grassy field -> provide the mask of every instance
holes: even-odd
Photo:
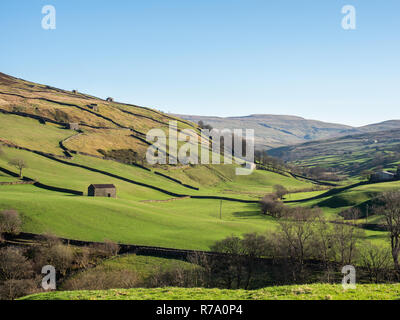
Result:
[[[50,124],[44,125],[40,124],[37,120],[11,115],[5,115],[0,112],[0,137],[12,142],[19,146],[35,150],[45,150],[49,153],[60,155],[62,154],[62,150],[59,146],[59,141],[63,140],[75,134],[75,131],[64,129],[57,125]]]
[[[118,242],[192,249],[208,249],[213,242],[232,234],[242,234],[248,232],[263,232],[274,229],[277,224],[273,218],[261,215],[257,204],[251,204],[223,201],[220,219],[220,200],[188,199],[163,202],[148,202],[148,200],[166,201],[172,197],[160,192],[83,169],[62,164],[26,151],[9,148],[3,148],[5,155],[0,158],[0,166],[16,171],[6,163],[8,158],[23,157],[30,167],[24,170],[24,175],[37,179],[43,183],[59,187],[85,191],[90,183],[114,183],[117,187],[118,199],[92,198],[71,195],[39,189],[30,185],[0,186],[0,209],[16,209],[23,215],[24,231],[36,233],[50,232],[68,238],[97,241],[108,239]],[[279,183],[293,189],[307,187],[311,184],[265,171],[256,171],[250,176],[235,177],[233,166],[199,167],[192,167],[170,170],[158,170],[177,178],[183,178],[184,182],[200,186],[200,191],[188,189],[174,182],[139,168],[118,163],[84,156],[76,156],[72,161],[166,189],[173,192],[194,195],[217,195],[248,199],[256,199],[271,191],[273,185]],[[334,218],[343,209],[364,203],[383,191],[399,188],[400,182],[393,182],[356,187],[335,195],[291,205],[318,206],[322,208],[327,217]],[[327,191],[316,191],[290,194],[287,200],[297,200],[311,198],[322,194]],[[386,242],[385,232],[367,231],[368,239],[382,243]],[[215,184],[202,184],[201,178],[208,175],[215,178]],[[3,175],[2,180],[14,180]]]
[[[400,284],[388,285],[357,285],[356,289],[345,291],[341,285],[315,284],[302,286],[296,285],[292,286],[272,287],[252,291],[240,290],[205,289],[201,288],[168,288],[142,289],[118,289],[102,291],[62,291],[36,294],[22,298],[21,300],[398,300],[400,297]]]
[[[214,200],[201,200],[187,199],[164,203],[145,203],[138,201],[123,199],[93,198],[68,195],[50,191],[46,191],[29,185],[22,186],[0,186],[0,209],[8,209],[13,208],[19,211],[23,218],[23,230],[27,232],[40,233],[51,232],[59,236],[69,238],[96,241],[109,239],[117,242],[191,249],[203,249],[208,250],[210,245],[215,241],[230,235],[256,231],[263,232],[274,225],[272,218],[261,215],[256,205],[224,201],[222,208],[222,219],[219,218],[220,201]]]

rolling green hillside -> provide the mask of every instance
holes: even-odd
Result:
[[[50,232],[66,238],[96,241],[109,239],[117,242],[188,249],[208,249],[212,243],[232,234],[273,230],[278,225],[273,218],[261,214],[258,203],[260,197],[272,192],[274,185],[281,184],[291,192],[285,199],[289,205],[318,206],[322,208],[326,216],[334,218],[344,209],[354,206],[361,206],[383,191],[400,188],[399,182],[360,186],[355,188],[313,191],[313,184],[290,176],[257,169],[249,176],[235,176],[236,165],[177,165],[150,166],[144,163],[148,168],[104,158],[104,154],[137,154],[142,156],[150,143],[144,139],[148,129],[160,128],[166,131],[169,120],[176,119],[179,129],[193,128],[196,136],[204,148],[209,148],[209,141],[204,141],[197,135],[198,127],[188,121],[175,118],[152,109],[106,101],[80,93],[74,93],[17,79],[0,74],[0,170],[0,209],[17,209],[23,217],[23,231],[35,233]],[[374,149],[388,146],[395,153],[397,138],[382,134],[378,142],[366,143],[364,138],[348,137],[328,142],[315,142],[315,148],[319,152],[335,152],[336,143],[349,144],[346,148],[354,155],[360,153],[360,162],[364,163]],[[345,162],[355,162],[352,158],[347,159],[344,153],[336,155],[322,154],[318,157],[306,146],[298,154],[314,155],[309,165],[320,164],[342,167]],[[117,199],[86,197],[89,184],[114,184],[117,189]],[[4,185],[4,182],[22,182],[6,172],[18,173],[18,169],[9,164],[11,159],[23,159],[28,166],[23,171],[23,176],[42,184]],[[382,242],[386,236],[385,232],[367,231],[371,240]],[[70,122],[80,124],[80,131],[65,129]],[[372,221],[379,221],[379,217],[371,217]],[[306,156],[297,161],[308,161]]]
[[[157,111],[146,108],[109,102],[79,93],[74,93],[28,82],[0,74],[0,130],[1,147],[0,168],[16,173],[17,169],[8,163],[13,159],[23,159],[28,167],[23,170],[23,176],[50,187],[84,192],[82,197],[62,191],[52,191],[32,185],[0,185],[0,209],[17,209],[23,217],[23,231],[38,233],[51,232],[67,238],[100,241],[108,239],[118,242],[192,249],[208,249],[213,242],[229,235],[255,231],[263,232],[274,225],[270,218],[260,215],[257,200],[265,194],[271,192],[274,184],[282,184],[291,190],[310,188],[312,184],[289,177],[265,171],[257,171],[249,176],[235,176],[236,165],[157,166],[145,169],[111,160],[103,159],[99,149],[107,151],[131,149],[142,155],[147,145],[141,134],[152,128],[166,129],[169,120],[174,119]],[[112,182],[117,188],[117,199],[93,198],[86,196],[88,185]],[[220,197],[253,201],[253,203],[244,203],[233,201],[222,201],[215,199],[192,199],[187,197]],[[197,132],[197,126],[177,118],[179,129],[192,128]],[[3,172],[0,175],[0,182],[14,182],[19,180]],[[65,129],[69,122],[79,123],[81,132]],[[73,157],[66,157],[65,146]],[[88,106],[97,105],[97,112]],[[155,175],[155,171],[167,176]]]
[[[361,134],[350,135],[343,137],[305,143],[297,145],[278,148],[269,150],[267,154],[274,156],[301,166],[319,166],[333,168],[350,176],[355,176],[359,175],[366,170],[372,170],[380,168],[395,169],[399,163],[400,159],[400,129]]]

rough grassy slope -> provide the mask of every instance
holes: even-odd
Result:
[[[143,139],[150,129],[157,128],[167,131],[169,121],[173,120],[178,122],[178,129],[192,128],[198,132],[197,127],[190,122],[176,118],[148,108],[106,101],[101,99],[80,93],[75,93],[19,79],[0,73],[0,111],[13,113],[21,116],[39,118],[64,126],[69,123],[79,123],[84,134],[75,137],[69,144],[72,150],[98,155],[97,148],[106,150],[131,148],[142,153],[146,150],[147,145]],[[29,130],[28,124],[25,130]]]

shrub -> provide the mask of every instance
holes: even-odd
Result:
[[[361,259],[361,264],[367,271],[371,281],[378,283],[384,276],[388,274],[388,270],[390,267],[391,257],[389,249],[368,243],[368,244],[364,245],[361,251],[360,257]]]
[[[280,217],[285,213],[286,209],[283,203],[279,201],[277,201],[277,197],[276,194],[269,194],[265,196],[264,196],[262,200],[260,202],[261,212],[264,214],[279,218]]]
[[[139,279],[136,273],[128,270],[115,271],[97,270],[92,270],[89,272],[85,272],[69,279],[64,283],[63,288],[65,290],[100,290],[115,289],[126,288],[127,289],[139,286]]]
[[[273,187],[276,195],[279,199],[283,199],[283,196],[289,193],[287,189],[281,185],[276,185]]]
[[[91,260],[91,255],[90,248],[88,247],[83,247],[78,250],[75,251],[74,260],[76,264],[79,268],[88,268],[92,261]]]
[[[150,287],[194,287],[199,283],[194,275],[193,270],[188,269],[178,264],[176,264],[171,267],[167,269],[164,269],[160,267],[151,274],[150,278],[146,280],[146,285]]]
[[[105,240],[104,243],[98,243],[90,245],[90,248],[94,257],[102,258],[102,259],[111,257],[117,255],[119,251],[119,245],[109,240]]]
[[[18,234],[20,232],[22,223],[16,210],[4,210],[0,212],[0,237],[2,233]]]
[[[0,300],[13,300],[17,298],[32,294],[38,291],[38,287],[37,283],[39,283],[38,278],[37,281],[34,279],[23,279],[19,280],[11,279],[13,280],[8,280],[4,282],[0,286]]]
[[[70,246],[64,245],[60,239],[52,235],[46,235],[42,241],[36,246],[32,250],[32,254],[35,268],[37,272],[41,272],[42,267],[46,265],[50,265],[54,266],[56,270],[60,275],[65,276],[66,273],[72,266],[75,258],[74,251]]]
[[[33,272],[32,265],[19,249],[8,247],[0,249],[0,280],[4,281],[11,280],[17,280],[27,278],[32,276]]]

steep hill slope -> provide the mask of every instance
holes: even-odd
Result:
[[[68,128],[70,123],[77,123],[82,132],[81,134],[65,131],[56,135],[65,138],[74,135],[74,137],[65,141],[65,145],[68,149],[98,156],[102,155],[98,150],[132,149],[143,155],[149,144],[145,139],[147,133],[150,129],[157,128],[167,132],[169,121],[173,120],[178,122],[178,130],[189,128],[198,131],[197,127],[190,122],[170,116],[148,108],[106,101],[101,99],[77,92],[71,92],[44,85],[36,84],[0,73],[0,113],[7,115],[14,115],[35,120],[41,122],[43,126],[48,125],[62,129]],[[18,129],[13,126],[9,126],[14,128],[14,135],[18,135]],[[13,119],[24,127],[23,120],[18,120]],[[29,130],[29,123],[25,121],[26,129]],[[39,134],[34,140],[41,139]],[[45,136],[41,140],[48,140]],[[44,152],[51,152],[43,149]]]

